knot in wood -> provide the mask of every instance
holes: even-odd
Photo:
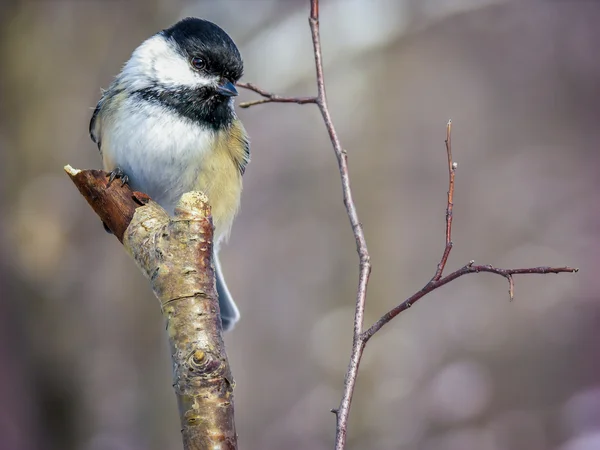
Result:
[[[213,354],[209,352],[205,352],[199,349],[194,351],[188,362],[189,371],[190,375],[195,376],[208,375],[212,374],[221,368],[222,365],[220,359],[215,358]]]

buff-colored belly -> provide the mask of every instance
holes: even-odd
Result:
[[[239,208],[242,185],[241,175],[229,152],[221,146],[216,146],[216,150],[211,154],[205,156],[194,190],[202,191],[208,196],[215,228],[215,242],[219,242],[223,238],[227,238],[231,229],[232,222]]]

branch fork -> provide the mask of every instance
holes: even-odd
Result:
[[[343,148],[334,126],[329,109],[326,96],[319,28],[319,0],[310,0],[309,23],[313,45],[316,73],[317,97],[283,97],[265,90],[251,83],[237,83],[240,87],[248,89],[260,95],[261,99],[243,103],[239,106],[246,108],[260,104],[275,103],[316,104],[321,112],[338,164],[342,186],[344,204],[353,230],[359,261],[359,276],[355,307],[353,331],[353,344],[344,383],[344,388],[339,407],[331,410],[336,416],[336,433],[335,446],[336,450],[344,450],[346,445],[349,413],[361,359],[365,347],[370,338],[395,317],[410,307],[423,296],[465,274],[484,272],[493,273],[505,277],[509,284],[509,299],[514,300],[514,274],[574,273],[579,269],[571,267],[538,267],[522,269],[501,269],[486,265],[477,266],[471,261],[461,268],[445,276],[443,274],[453,246],[452,237],[452,228],[455,174],[458,164],[453,161],[451,137],[452,124],[449,120],[447,124],[445,141],[448,165],[449,185],[447,197],[445,237],[445,244],[441,259],[431,280],[420,290],[386,313],[365,331],[363,331],[367,289],[371,267],[370,258],[362,226],[353,199],[348,170],[347,152]]]

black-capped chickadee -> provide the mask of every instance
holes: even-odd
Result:
[[[239,319],[239,312],[224,281],[218,257],[219,244],[227,239],[240,202],[243,175],[250,156],[249,142],[245,129],[235,114],[233,97],[237,95],[235,84],[242,76],[243,64],[238,48],[226,32],[211,22],[196,18],[187,18],[149,38],[136,48],[120,73],[101,97],[90,121],[90,135],[100,150],[105,170],[129,183],[132,189],[145,192],[171,215],[182,193],[196,190],[206,193],[211,204],[214,227],[214,257],[221,317],[224,329],[229,331]]]

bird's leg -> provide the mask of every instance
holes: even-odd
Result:
[[[116,167],[116,168],[109,172],[108,173],[109,180],[107,186],[107,187],[111,187],[110,186],[115,179],[121,179],[121,184],[122,186],[129,183],[129,178],[123,171],[120,167]]]

